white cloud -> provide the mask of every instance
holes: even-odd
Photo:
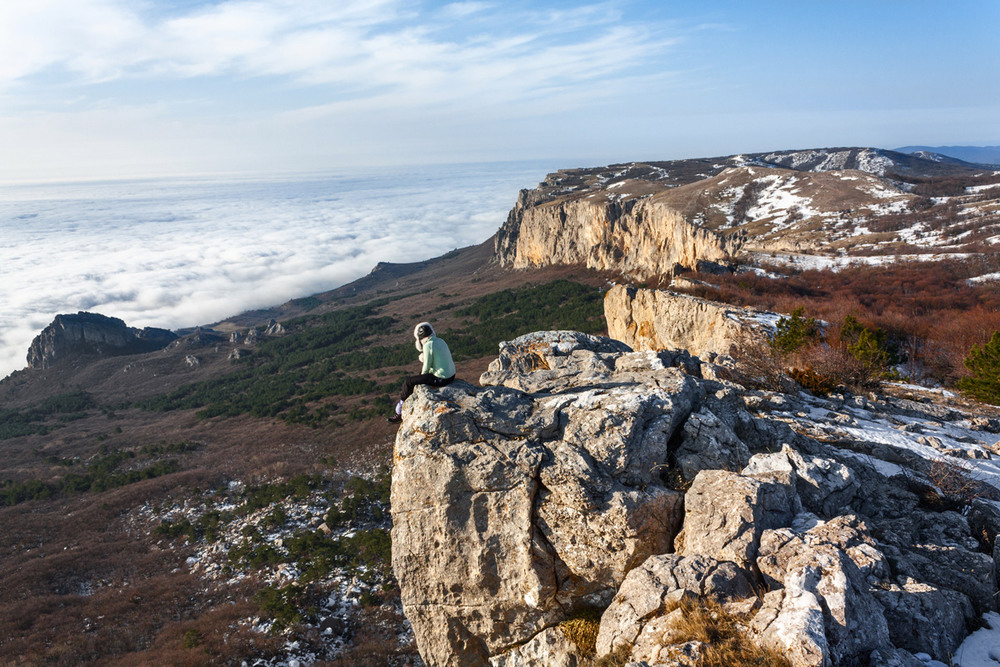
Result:
[[[263,181],[211,179],[5,186],[0,189],[0,254],[4,259],[4,279],[0,288],[0,377],[24,366],[28,344],[57,314],[89,310],[121,318],[131,326],[183,327],[209,323],[251,308],[280,304],[287,300],[330,289],[367,273],[378,261],[415,261],[486,240],[502,223],[520,188],[533,186],[547,171],[542,166],[522,164],[358,172]]]

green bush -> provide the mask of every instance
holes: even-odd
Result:
[[[804,308],[798,307],[787,317],[781,317],[776,324],[776,332],[770,343],[771,350],[780,355],[787,355],[800,349],[811,343],[819,340],[821,332],[815,319],[804,317]]]
[[[984,402],[1000,406],[1000,331],[995,331],[988,342],[981,347],[974,345],[964,360],[965,366],[973,373],[972,377],[961,378],[958,383],[958,388],[972,397]]]
[[[846,351],[866,368],[870,369],[873,377],[881,379],[898,379],[899,375],[894,367],[904,361],[895,342],[889,339],[888,334],[881,328],[872,329],[862,325],[853,315],[847,315],[841,329],[840,336],[841,344],[846,346]]]

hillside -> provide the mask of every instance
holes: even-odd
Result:
[[[604,330],[599,288],[606,278],[580,269],[560,267],[529,273],[504,271],[490,265],[491,243],[410,265],[379,265],[370,275],[341,288],[190,331],[162,351],[113,357],[71,356],[47,368],[20,370],[0,384],[0,449],[3,453],[0,519],[3,600],[0,604],[0,653],[5,661],[71,663],[94,660],[119,664],[202,664],[207,660],[279,660],[297,652],[286,644],[301,641],[300,656],[340,657],[344,664],[382,664],[392,655],[406,663],[414,646],[374,639],[403,632],[397,594],[387,574],[387,526],[377,470],[390,464],[395,427],[384,420],[404,375],[418,368],[411,340],[412,323],[429,318],[444,334],[454,350],[460,377],[472,379],[484,370],[501,340],[544,327]],[[299,618],[280,588],[290,582],[288,559],[303,578],[297,599],[306,607],[334,598],[338,603],[288,636],[267,630]],[[319,565],[309,535],[325,519],[342,538],[341,552],[329,552]],[[264,336],[264,325],[273,318],[283,323],[283,335]],[[320,635],[319,621],[332,623],[337,632]],[[246,333],[259,327],[259,341],[249,344]],[[283,538],[287,547],[275,554],[272,543]]]
[[[698,260],[755,263],[763,255],[797,254],[847,258],[872,256],[995,252],[1000,244],[1000,173],[959,161],[943,162],[890,151],[855,148],[781,152],[673,162],[636,163],[589,169],[564,170],[548,176],[536,189],[523,192],[497,237],[497,254],[505,265],[520,267],[579,262],[601,269],[619,268],[636,280],[666,279],[680,267],[693,269]]]
[[[859,479],[887,484],[902,507],[940,514],[993,494],[997,411],[941,389],[884,384],[894,376],[951,388],[968,373],[961,360],[1000,327],[1000,301],[990,275],[999,273],[1000,178],[979,166],[865,149],[822,149],[560,171],[521,195],[503,228],[489,242],[414,264],[379,264],[364,278],[337,289],[184,331],[143,333],[94,315],[62,316],[33,345],[38,363],[0,382],[0,556],[0,662],[19,664],[278,664],[419,665],[428,625],[407,619],[390,558],[404,550],[390,549],[389,474],[408,445],[385,420],[403,377],[418,368],[411,335],[414,322],[431,320],[455,353],[460,381],[446,405],[421,392],[419,417],[447,439],[450,454],[467,461],[481,444],[520,433],[502,447],[547,461],[540,495],[561,489],[567,507],[592,507],[617,483],[637,484],[636,498],[668,492],[675,506],[698,471],[669,479],[619,475],[591,490],[577,475],[592,454],[564,459],[563,435],[576,429],[579,443],[596,433],[644,432],[683,398],[677,422],[657,433],[673,466],[681,440],[664,434],[703,409],[721,411],[714,444],[693,438],[691,456],[728,442],[725,429],[738,433],[750,453],[773,455],[768,434],[785,438],[800,452],[848,466]],[[820,320],[822,334],[784,363],[841,363],[823,382],[797,369],[812,396],[786,374],[762,387],[709,362],[681,352],[628,352],[613,342],[531,347],[521,357],[499,344],[539,330],[607,334],[605,297],[613,283],[667,285],[713,301],[767,308],[770,326],[795,309]],[[562,582],[604,599],[653,547],[640,545],[629,562],[608,564],[615,576]],[[69,346],[53,329],[73,329],[81,320],[132,333]],[[880,346],[863,386],[843,370],[860,336]],[[949,514],[946,518],[977,568],[996,541],[994,533],[972,534]],[[699,306],[670,324],[686,330],[672,345],[694,347],[699,327],[722,331]],[[961,604],[938,647],[954,647],[977,620]],[[651,414],[629,418],[634,402],[614,403],[615,392],[664,395]],[[865,514],[878,499],[862,487],[835,509]],[[931,474],[951,476],[973,469],[974,488],[935,488]],[[508,521],[469,506],[455,512],[476,528]],[[560,534],[559,560],[570,562],[580,530]],[[551,416],[562,409],[597,411],[573,426]],[[536,629],[558,617],[559,595],[532,620]],[[959,590],[982,612],[989,607],[964,579]],[[923,536],[928,551],[947,546],[951,534]],[[909,561],[915,581],[949,588]],[[641,340],[654,340],[654,324],[631,321]],[[550,405],[549,392],[581,394],[562,407]],[[411,440],[422,432],[413,412],[402,430]],[[561,516],[554,501],[535,533]],[[767,334],[749,356],[768,359]],[[863,542],[897,543],[858,529]],[[513,647],[491,636],[488,652]],[[155,337],[162,349],[129,347]],[[740,457],[725,468],[745,476]],[[902,596],[907,583],[882,581]],[[559,390],[534,386],[541,374]],[[883,565],[907,560],[887,551]],[[618,514],[603,527],[616,535]],[[824,520],[842,516],[820,506]]]

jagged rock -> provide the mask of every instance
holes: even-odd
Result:
[[[185,358],[185,363],[190,367],[195,367],[201,364],[199,358],[193,355],[187,355]]]
[[[663,641],[664,635],[670,631],[671,621],[666,618],[684,598],[706,597],[722,602],[745,599],[755,595],[754,590],[745,572],[733,562],[721,562],[706,556],[683,556],[672,554],[651,557],[628,574],[611,604],[602,616],[597,642],[597,655],[605,655],[623,646],[632,646],[632,659],[659,662],[658,649],[670,641]]]
[[[593,269],[621,271],[636,280],[672,274],[675,266],[694,267],[698,260],[723,261],[740,247],[740,238],[725,236],[691,223],[676,210],[651,199],[611,202],[588,199],[550,201],[538,205],[529,191],[522,190],[515,206],[496,236],[495,254],[501,265],[522,268],[555,264],[584,264]]]
[[[804,585],[800,577],[790,578],[788,585],[782,590],[772,591],[765,594],[762,608],[751,622],[751,629],[759,633],[759,642],[764,646],[782,652],[794,667],[830,667],[830,650],[824,629],[823,611],[818,595]]]
[[[286,332],[284,328],[280,323],[273,319],[270,319],[266,325],[265,328],[264,334],[268,336],[277,336],[284,335]]]
[[[544,630],[527,642],[503,654],[493,657],[489,661],[490,667],[535,667],[541,665],[549,667],[591,667],[595,662],[592,658],[581,656],[578,649],[559,627]]]
[[[735,434],[729,426],[705,407],[689,416],[683,427],[681,442],[674,455],[683,477],[690,481],[702,470],[719,469],[737,471],[747,465],[750,457],[748,448]]]
[[[620,342],[576,332],[566,331],[534,333],[500,344],[499,355],[480,378],[481,385],[502,385],[528,392],[556,392],[574,386],[581,386],[606,381],[614,371],[617,355],[633,351]]]
[[[935,544],[912,545],[904,549],[885,547],[885,553],[896,572],[903,576],[942,588],[957,591],[967,596],[978,613],[995,609],[997,604],[997,585],[993,557],[983,553],[969,551],[961,547]]]
[[[230,335],[230,340],[229,338],[230,343],[236,344],[240,342],[242,335],[239,331],[233,331]]]
[[[808,551],[821,544],[830,546],[844,553],[853,562],[868,583],[877,584],[888,578],[891,573],[886,557],[878,548],[877,542],[871,537],[865,524],[856,516],[846,515],[824,522],[814,515],[804,513],[797,516],[791,527],[768,530],[761,535],[757,565],[767,585],[772,588],[780,587],[787,568],[787,562],[794,556]]]
[[[619,285],[612,288],[605,296],[604,309],[610,336],[625,343],[635,350],[683,349],[701,358],[708,358],[714,355],[728,355],[733,345],[744,336],[763,336],[770,328],[766,321],[776,321],[779,316],[754,309],[735,307],[669,291],[645,289]]]
[[[901,649],[887,649],[886,648],[873,650],[869,657],[869,667],[926,667],[926,663],[918,659],[908,651]]]
[[[560,659],[551,628],[579,608],[611,604],[600,625],[606,650],[618,635],[632,637],[633,658],[651,664],[673,664],[661,647],[677,639],[669,606],[685,596],[702,595],[701,580],[665,591],[648,583],[628,593],[637,565],[659,559],[724,561],[766,594],[725,603],[753,617],[751,637],[784,652],[795,666],[858,664],[907,664],[909,647],[943,652],[956,643],[970,605],[976,613],[991,608],[997,593],[993,552],[1000,513],[993,504],[980,500],[965,517],[956,512],[930,510],[921,454],[864,436],[863,424],[902,418],[899,410],[918,411],[924,403],[895,405],[876,396],[835,395],[824,399],[757,392],[698,377],[709,366],[678,352],[633,351],[618,342],[570,332],[541,332],[506,343],[477,388],[459,381],[439,390],[420,386],[404,408],[404,420],[396,441],[393,486],[393,563],[421,654],[428,665],[482,665],[502,657],[541,664]],[[669,488],[683,467],[697,473],[685,499]],[[946,429],[923,418],[926,429],[949,439]],[[640,619],[634,611],[645,603],[657,609]],[[919,634],[925,643],[906,643],[900,633]]]
[[[177,335],[164,329],[150,328],[139,329],[127,327],[123,320],[94,313],[80,312],[76,314],[59,314],[32,342],[27,355],[28,366],[32,368],[49,368],[64,359],[84,355],[113,356],[143,353],[162,349],[176,339]]]
[[[761,481],[735,473],[721,470],[704,470],[697,475],[685,496],[685,515],[683,533],[683,548],[678,548],[678,552],[688,555],[700,554],[726,561],[732,561],[743,567],[752,566],[756,560],[760,536],[766,529],[787,526],[792,518],[794,491],[790,486]]]
[[[908,580],[902,586],[894,585],[884,588],[876,588],[872,590],[879,603],[883,606],[891,640],[895,646],[915,653],[924,652],[941,661],[947,661],[967,635],[967,624],[975,615],[969,599],[961,593]]]
[[[259,330],[255,328],[252,328],[247,331],[244,340],[247,345],[254,345],[258,343],[260,339],[260,334]]]
[[[764,606],[753,619],[752,626],[763,644],[775,649],[794,652],[793,665],[814,665],[839,664],[876,648],[891,647],[888,628],[882,608],[869,592],[868,575],[884,574],[879,554],[865,533],[864,526],[851,517],[835,523],[819,524],[803,533],[785,530],[768,532],[761,539],[759,567],[772,588],[779,585],[783,588],[770,591],[765,597]],[[857,558],[866,566],[867,572],[858,567],[853,558]],[[808,638],[799,645],[796,636]],[[847,553],[853,548],[853,557]]]
[[[847,508],[857,491],[859,484],[850,468],[832,459],[808,456],[804,456],[785,443],[781,452],[772,454],[757,454],[752,458],[748,467],[743,470],[743,474],[758,478],[773,477],[783,481],[790,475],[789,482],[793,484],[803,503],[806,508],[827,517],[838,515]]]
[[[458,381],[442,389],[419,387],[404,408],[404,421],[396,440],[392,493],[393,531],[393,566],[401,587],[403,604],[425,661],[431,665],[484,665],[488,657],[527,641],[565,616],[575,604],[606,604],[631,568],[651,555],[669,550],[682,516],[682,495],[665,487],[662,480],[670,439],[694,408],[701,394],[697,380],[675,368],[665,368],[658,356],[640,355],[619,366],[620,357],[631,354],[614,341],[564,332],[549,332],[521,338],[503,346],[503,354],[482,379],[532,388],[533,395],[503,385],[479,389]],[[641,372],[641,358],[650,360],[645,372]]]
[[[245,357],[249,355],[251,351],[241,348],[235,348],[230,351],[228,356],[228,360],[234,361]]]

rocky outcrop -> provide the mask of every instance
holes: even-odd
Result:
[[[604,308],[610,336],[637,350],[682,349],[702,358],[709,358],[713,355],[727,355],[734,344],[744,336],[758,336],[770,331],[779,316],[775,314],[748,308],[739,308],[669,291],[648,289],[619,285],[609,290],[605,297]]]
[[[740,248],[738,237],[725,236],[687,221],[681,213],[651,198],[616,201],[603,198],[538,198],[530,191],[522,191],[515,206],[496,236],[495,247],[496,258],[504,266],[524,268],[556,264],[582,264],[594,269],[620,272],[635,280],[673,275],[677,266],[694,268],[699,260],[717,262],[726,260]]]
[[[59,314],[32,342],[27,355],[28,367],[33,368],[49,368],[65,359],[83,355],[112,356],[142,353],[162,349],[176,339],[177,335],[167,330],[149,327],[141,329],[127,327],[124,321],[96,313],[80,312],[76,314]]]
[[[949,439],[946,421],[961,422],[965,434],[972,424],[962,413],[912,401],[772,394],[714,381],[711,366],[679,352],[634,352],[619,342],[571,332],[544,332],[505,343],[478,387],[458,382],[439,390],[420,387],[404,407],[404,421],[396,439],[392,491],[393,565],[421,654],[427,665],[506,665],[553,664],[582,667],[609,653],[649,664],[695,664],[706,646],[685,633],[692,607],[711,599],[735,616],[745,642],[783,654],[794,667],[865,664],[912,665],[916,653],[944,660],[962,642],[975,615],[995,608],[998,594],[994,558],[1000,514],[995,504],[980,499],[967,517],[921,501],[932,488],[920,454],[899,445],[911,432],[885,427],[900,435],[883,436],[868,419],[905,425],[917,419],[944,441]],[[569,617],[600,608],[596,655],[585,655],[558,626]],[[982,449],[994,443],[964,435],[951,445]]]
[[[418,638],[424,660],[433,665],[473,665],[524,642],[582,605],[606,605],[629,571],[652,554],[668,552],[682,517],[681,494],[666,487],[662,479],[670,438],[700,398],[694,379],[677,369],[646,363],[649,383],[639,384],[628,362],[617,372],[615,363],[628,355],[619,343],[570,332],[555,332],[516,340],[482,379],[501,378],[514,367],[534,366],[531,394],[505,386],[478,388],[458,382],[439,390],[418,389],[417,400],[407,403],[404,423],[396,439],[392,494],[394,571],[400,582],[404,608]],[[584,373],[570,374],[571,368],[586,368]]]

